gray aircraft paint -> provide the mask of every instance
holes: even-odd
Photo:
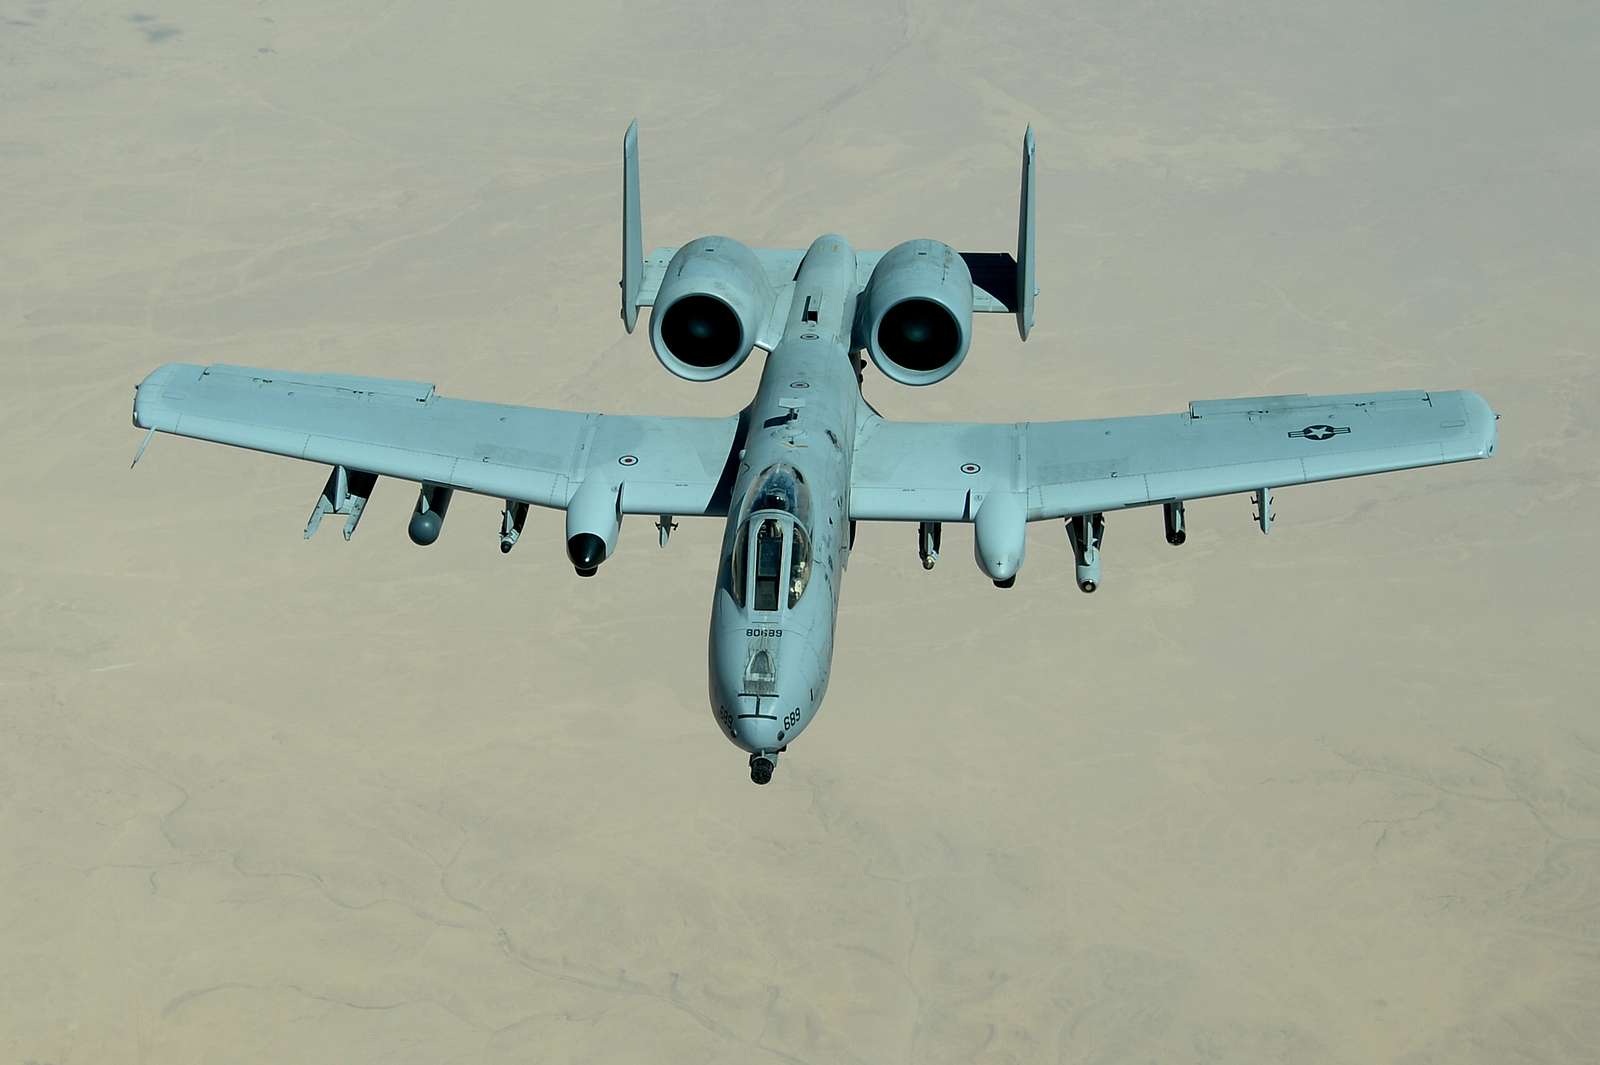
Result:
[[[631,331],[641,306],[652,306],[651,339],[664,366],[683,377],[706,380],[732,372],[756,347],[769,351],[755,398],[738,416],[702,418],[614,416],[458,400],[439,396],[431,383],[224,365],[166,364],[136,387],[132,421],[147,432],[135,462],[156,430],[331,465],[304,531],[309,539],[327,514],[342,515],[346,540],[354,534],[377,477],[404,478],[420,486],[408,533],[421,545],[440,536],[454,490],[503,499],[499,544],[507,552],[518,542],[529,504],[565,510],[568,555],[579,573],[593,575],[614,551],[626,515],[651,515],[665,547],[676,516],[727,517],[708,640],[710,705],[724,733],[750,756],[752,779],[765,783],[779,752],[811,723],[828,685],[840,588],[854,521],[916,522],[918,552],[931,569],[943,521],[973,523],[977,567],[999,586],[1011,587],[1022,567],[1027,522],[1063,518],[1080,588],[1098,589],[1107,512],[1160,505],[1164,536],[1175,546],[1187,539],[1183,500],[1237,493],[1251,493],[1263,533],[1273,524],[1273,488],[1490,457],[1497,446],[1496,417],[1482,397],[1469,391],[1273,396],[1191,402],[1183,413],[1044,423],[890,423],[861,397],[857,353],[864,349],[886,375],[915,385],[941,380],[968,351],[968,313],[1012,313],[1025,340],[1033,316],[1034,139],[1025,134],[1016,254],[956,252],[935,241],[910,241],[884,252],[855,252],[842,236],[823,236],[805,250],[748,249],[724,236],[642,254],[636,126],[624,138],[622,318]],[[962,330],[949,364],[929,369],[891,365],[871,318],[892,302],[886,293],[939,305]],[[720,333],[728,358],[701,366],[663,350],[660,297],[676,298],[705,293],[730,327]],[[756,602],[753,583],[760,525],[769,520],[780,530],[776,597]],[[762,479],[775,468],[803,483],[809,506],[763,511]],[[803,591],[791,602],[797,523],[810,546]]]
[[[726,735],[743,750],[771,758],[808,725],[827,688],[839,591],[849,549],[849,488],[859,395],[852,350],[857,293],[855,252],[843,238],[827,234],[813,242],[796,272],[791,308],[779,342],[768,357],[748,421],[749,426],[732,498],[742,503],[731,510],[723,542],[723,561],[713,603],[710,637],[710,688],[713,707]],[[774,610],[757,610],[755,560],[757,529],[774,511],[755,508],[747,513],[742,504],[774,467],[796,470],[810,499],[805,532],[811,560],[804,590],[792,606],[787,595],[799,543],[791,531],[796,519],[784,514],[778,520],[786,526],[780,592]],[[773,684],[751,683],[752,663],[764,657],[772,668]],[[730,573],[744,565],[743,602],[736,601]],[[736,545],[748,556],[734,558]]]

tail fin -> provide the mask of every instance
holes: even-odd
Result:
[[[1016,317],[1020,336],[1025,341],[1034,322],[1034,302],[1038,292],[1035,276],[1035,190],[1034,181],[1035,159],[1035,138],[1031,125],[1026,129],[1023,141],[1016,265]],[[638,190],[635,183],[635,201]]]
[[[630,123],[623,140],[623,204],[621,316],[627,330],[630,334],[636,325],[643,274],[642,227],[641,219],[637,119]]]

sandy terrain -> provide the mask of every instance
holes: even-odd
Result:
[[[1600,292],[1600,17],[1591,4],[1331,4],[807,4],[722,0],[673,13],[630,4],[168,3],[149,8],[2,0],[0,26],[0,362],[7,376],[0,562],[0,1064],[129,1062],[1592,1062],[1600,1059],[1600,741],[1596,555]],[[704,644],[718,527],[687,522],[664,553],[647,521],[625,523],[620,555],[585,583],[563,561],[559,515],[540,512],[511,556],[496,551],[497,502],[461,497],[438,546],[415,549],[403,534],[413,491],[383,482],[354,541],[300,539],[323,469],[164,437],[132,473],[131,386],[163,360],[217,361],[422,378],[449,395],[633,412],[728,413],[754,390],[755,367],[708,387],[673,381],[616,321],[619,139],[630,116],[641,118],[647,245],[723,230],[753,243],[797,244],[835,228],[866,249],[925,234],[977,249],[1012,245],[1018,137],[1033,122],[1041,160],[1039,328],[1024,347],[1006,318],[979,320],[975,352],[951,382],[915,392],[869,376],[869,396],[888,416],[1016,419],[1178,411],[1191,399],[1273,392],[1475,387],[1505,415],[1495,461],[1278,493],[1278,527],[1263,539],[1243,497],[1192,505],[1190,545],[1167,548],[1156,512],[1111,516],[1102,591],[1080,596],[1058,524],[1036,526],[1019,586],[1000,593],[971,564],[969,529],[947,529],[945,563],[924,575],[908,527],[864,527],[845,587],[833,684],[821,717],[759,790],[705,707]]]

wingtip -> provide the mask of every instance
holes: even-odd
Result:
[[[1475,436],[1476,446],[1475,457],[1483,458],[1492,457],[1496,452],[1498,441],[1498,415],[1482,395],[1473,390],[1462,390],[1460,394],[1463,410]]]

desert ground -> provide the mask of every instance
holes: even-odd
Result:
[[[1600,14],[1591,3],[1034,3],[314,3],[116,5],[0,1],[0,454],[0,1063],[999,1062],[1577,1063],[1600,1061],[1600,574],[1600,366]],[[1192,503],[1188,546],[1169,548],[1152,509],[1109,515],[1103,588],[1080,595],[1059,522],[1034,525],[1018,586],[999,592],[972,564],[970,527],[947,528],[942,565],[923,573],[910,526],[863,526],[844,584],[832,687],[819,717],[760,789],[706,707],[705,642],[720,523],[687,520],[664,552],[647,520],[625,521],[619,555],[586,582],[564,560],[560,514],[538,511],[514,553],[497,551],[498,501],[459,496],[438,545],[417,549],[403,532],[415,489],[383,481],[355,538],[300,535],[326,469],[162,436],[132,471],[131,388],[162,361],[225,362],[428,380],[449,396],[630,413],[729,414],[753,392],[760,360],[709,386],[673,380],[617,318],[620,140],[640,118],[646,247],[722,231],[755,245],[802,246],[829,229],[868,249],[923,235],[982,251],[1013,247],[1019,138],[1031,122],[1040,155],[1038,327],[1024,346],[1006,317],[979,317],[973,352],[955,378],[919,391],[867,372],[867,397],[889,417],[1012,421],[1179,411],[1192,399],[1276,393],[1475,388],[1503,415],[1492,461],[1279,491],[1273,535],[1257,532],[1245,496]]]

